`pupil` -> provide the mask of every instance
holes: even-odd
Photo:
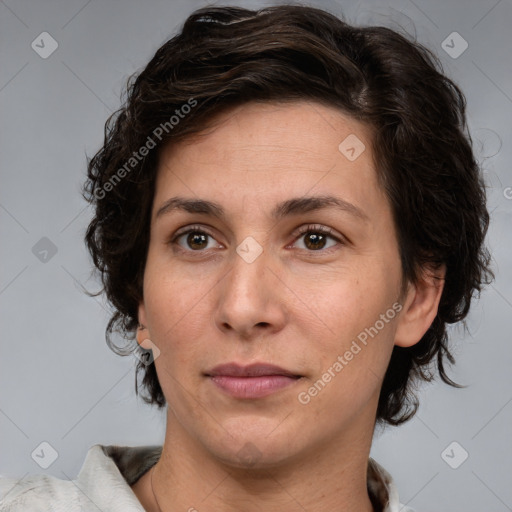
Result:
[[[306,246],[309,248],[317,249],[322,246],[323,246],[324,239],[324,235],[320,234],[310,233],[310,234],[306,236]],[[312,247],[310,247],[310,243],[308,242],[312,242]]]
[[[201,244],[205,244],[206,242],[206,237],[204,234],[194,233],[190,233],[187,238],[187,241],[192,248],[202,248]]]

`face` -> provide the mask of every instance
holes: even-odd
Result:
[[[150,241],[138,318],[148,329],[147,335],[160,351],[155,361],[158,377],[168,404],[168,428],[183,440],[232,465],[243,464],[247,457],[261,464],[273,464],[314,453],[329,446],[354,440],[363,431],[372,431],[381,383],[390,358],[399,321],[401,273],[399,251],[390,206],[377,181],[368,128],[335,109],[309,102],[284,103],[249,103],[221,115],[216,125],[199,136],[161,151],[152,213]]]

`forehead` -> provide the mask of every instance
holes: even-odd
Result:
[[[312,193],[327,195],[337,190],[346,200],[366,203],[368,194],[380,195],[371,147],[371,131],[369,127],[334,108],[308,101],[285,102],[251,102],[219,114],[202,132],[179,143],[169,144],[161,150],[157,178],[155,206],[170,194],[176,192],[182,195],[207,197],[223,195],[231,202],[236,199],[237,193],[243,193],[244,201],[258,203],[271,197],[282,198],[288,194],[294,196]]]

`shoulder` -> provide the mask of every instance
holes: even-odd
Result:
[[[66,503],[66,510],[73,512],[78,512],[83,510],[80,494],[78,488],[70,481],[62,480],[52,476],[44,475],[31,475],[20,479],[10,478],[0,478],[0,510],[3,512],[18,512],[30,510],[45,512],[55,511],[54,504],[59,503]]]
[[[19,479],[11,478],[0,478],[0,512],[24,512],[28,511],[49,512],[63,511],[68,512],[86,512],[90,510],[104,510],[124,512],[143,511],[142,507],[131,489],[130,484],[158,459],[162,447],[124,447],[95,445],[90,448],[77,478],[72,480],[64,480],[53,476],[41,474],[23,477]]]

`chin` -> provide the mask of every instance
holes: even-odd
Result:
[[[267,421],[262,425],[256,426],[253,421],[246,423],[246,429],[229,429],[223,430],[222,438],[216,443],[214,439],[209,438],[208,447],[213,456],[228,466],[236,468],[253,469],[263,469],[282,465],[298,454],[300,443],[296,435],[289,432],[285,429],[279,430],[279,423]],[[228,436],[227,431],[233,434]]]
[[[218,460],[219,460],[228,467],[249,470],[263,470],[278,466],[286,462],[291,454],[285,453],[282,446],[276,451],[261,445],[248,440],[237,450],[233,451],[233,446],[229,450],[223,449],[214,454]]]

